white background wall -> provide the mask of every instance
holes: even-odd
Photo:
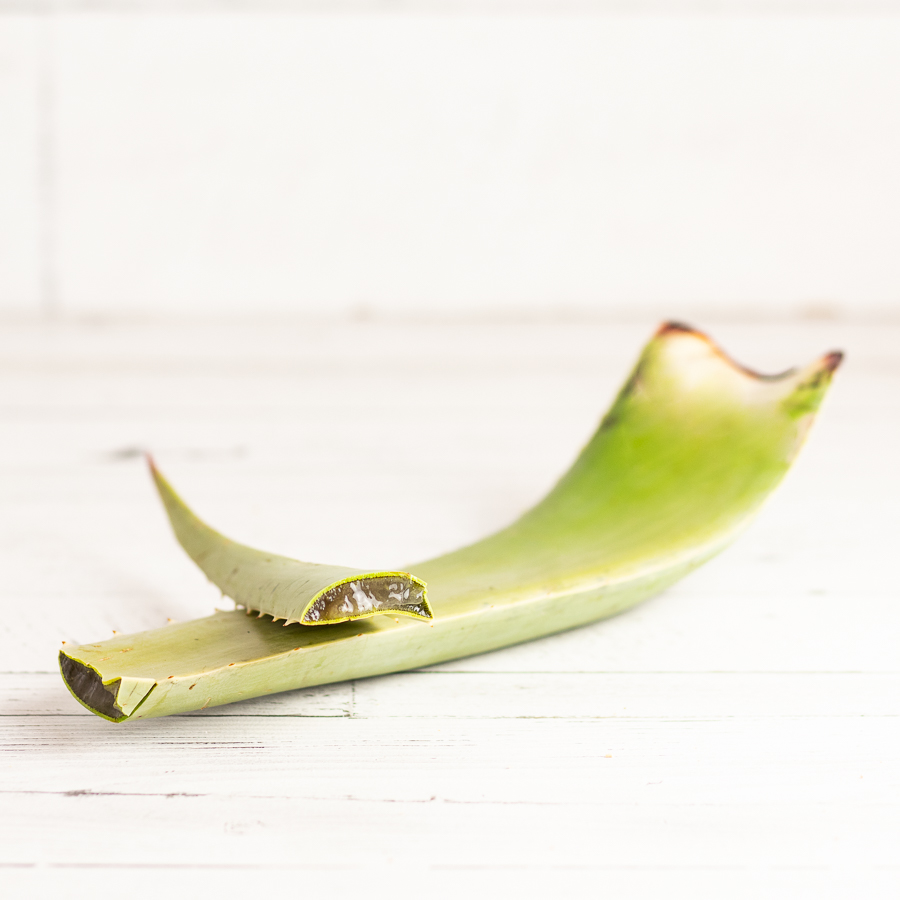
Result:
[[[0,312],[10,315],[306,314],[791,316],[829,314],[869,319],[900,316],[900,2],[575,2],[411,3],[215,2],[0,2]]]

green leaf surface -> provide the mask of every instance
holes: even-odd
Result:
[[[381,614],[399,615],[428,620],[432,618],[424,582],[404,572],[368,571],[345,567],[303,562],[252,548],[232,541],[202,522],[179,497],[151,460],[151,472],[178,541],[213,584],[243,608],[285,623],[321,626],[362,619]]]

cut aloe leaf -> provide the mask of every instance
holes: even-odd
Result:
[[[591,441],[547,497],[508,528],[463,549],[409,567],[411,586],[427,583],[433,621],[427,626],[395,614],[308,628],[296,623],[288,627],[236,611],[151,631],[67,649],[59,655],[63,676],[74,695],[96,713],[117,722],[177,713],[301,687],[404,670],[494,649],[571,628],[618,613],[672,584],[732,542],[781,479],[797,453],[842,356],[832,352],[803,369],[764,377],[735,364],[703,334],[671,322],[656,333]],[[318,567],[266,555],[229,542],[198,521],[157,474],[157,482],[180,541],[217,585],[250,609],[263,609],[267,589],[280,597],[267,607],[280,617],[302,620],[311,600],[350,578],[396,578],[404,573],[339,573],[323,566],[319,582],[313,579]],[[294,565],[310,583],[294,595],[286,589]]]
[[[289,625],[295,623],[320,626],[361,619],[381,614],[399,615],[428,620],[433,617],[423,582],[405,572],[368,571],[343,567],[304,562],[265,552],[234,542],[211,528],[194,515],[150,460],[151,473],[178,540],[191,558],[217,587],[241,607]]]

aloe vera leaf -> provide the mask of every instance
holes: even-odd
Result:
[[[225,612],[179,625],[67,649],[59,655],[64,678],[80,702],[114,722],[177,713],[289,689],[404,670],[490,650],[571,628],[624,610],[673,583],[724,548],[739,533],[786,472],[798,452],[842,355],[832,352],[803,369],[764,377],[734,364],[705,335],[672,322],[656,332],[593,438],[547,497],[508,528],[470,546],[408,568],[427,584],[434,620],[427,628],[400,617],[383,616],[321,628],[285,627],[238,612]]]
[[[254,549],[228,539],[201,521],[180,498],[150,459],[150,470],[178,541],[211,582],[240,606],[288,625],[297,622],[306,625],[321,626],[386,614],[406,616],[426,620],[433,618],[424,582],[404,572],[375,571],[304,562]]]

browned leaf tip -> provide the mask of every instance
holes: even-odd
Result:
[[[822,358],[823,368],[829,372],[834,372],[841,364],[845,354],[841,351],[831,351]]]

